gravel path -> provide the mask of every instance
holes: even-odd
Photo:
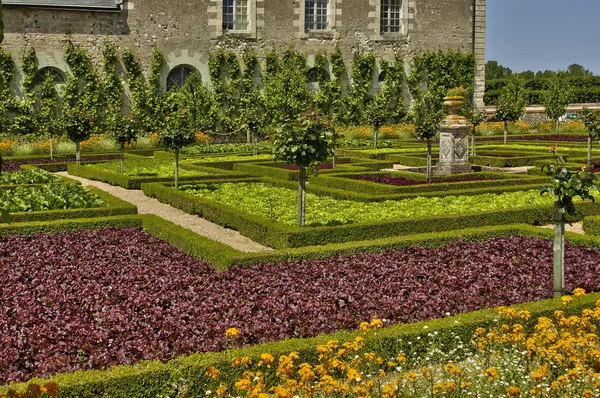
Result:
[[[107,184],[99,181],[91,180],[71,175],[66,172],[58,172],[57,175],[64,176],[79,181],[84,185],[94,186],[132,204],[137,206],[139,214],[153,214],[179,225],[200,235],[227,245],[232,247],[237,250],[244,252],[254,252],[271,251],[272,249],[261,245],[253,241],[234,230],[225,228],[197,216],[186,213],[169,205],[164,204],[155,199],[147,197],[141,190],[128,190],[124,188]]]

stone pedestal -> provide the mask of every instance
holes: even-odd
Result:
[[[444,104],[451,112],[449,116],[441,123],[440,136],[440,149],[439,160],[434,174],[440,175],[471,172],[471,166],[469,162],[468,140],[469,126],[466,118],[458,114],[460,109],[464,103],[464,97],[446,97]]]

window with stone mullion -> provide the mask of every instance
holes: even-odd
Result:
[[[223,0],[223,31],[247,31],[249,23],[249,6],[248,4],[249,0]]]
[[[322,30],[326,30],[330,27],[328,25],[329,7],[329,0],[305,0],[305,31]]]
[[[387,33],[396,33],[400,32],[401,23],[402,15],[402,0],[381,0],[380,25],[380,31],[382,34]]]

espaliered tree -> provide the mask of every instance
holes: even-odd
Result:
[[[444,117],[444,112],[440,101],[437,100],[437,96],[432,95],[428,93],[424,95],[418,103],[414,105],[414,121],[417,138],[427,142],[427,181],[430,182],[432,177],[432,157],[431,140],[435,138],[440,128],[440,124]]]
[[[288,119],[281,123],[276,130],[273,146],[274,153],[276,158],[298,166],[300,170],[298,182],[298,212],[297,223],[299,227],[305,225],[306,189],[307,170],[314,175],[318,175],[318,166],[324,162],[332,153],[333,126],[331,122],[311,112],[294,119]]]
[[[541,194],[549,193],[556,196],[553,215],[554,227],[553,262],[553,292],[554,297],[560,297],[565,293],[564,288],[564,262],[565,218],[566,214],[573,216],[580,216],[573,202],[574,197],[578,197],[584,200],[589,199],[594,201],[594,196],[589,192],[594,189],[598,189],[600,182],[600,178],[593,173],[580,170],[576,172],[572,172],[566,167],[552,163],[549,163],[542,168],[546,170],[546,174],[551,177],[551,186],[542,188]],[[558,157],[557,160],[562,163],[566,162],[566,158]]]
[[[508,134],[508,122],[517,122],[525,112],[527,101],[526,95],[527,93],[522,80],[515,75],[511,75],[506,85],[503,87],[500,95],[496,112],[496,117],[504,123],[504,144],[507,144]]]
[[[588,108],[584,108],[580,116],[584,124],[588,131],[587,161],[588,166],[591,166],[592,162],[592,139],[600,139],[600,114],[597,110],[593,110]]]
[[[3,33],[3,29],[4,25],[3,26],[2,8],[2,4],[1,0],[0,1],[0,43],[2,42],[4,37]],[[3,208],[0,208],[0,215],[5,222],[8,223],[10,222],[10,218],[7,210]],[[0,175],[2,171],[2,157],[0,152]],[[3,80],[1,78],[0,80],[0,84],[1,84]],[[0,87],[0,90],[3,90],[3,87]]]
[[[60,110],[58,102],[58,95],[53,77],[49,74],[47,74],[44,79],[40,91],[39,108],[37,117],[38,121],[38,127],[42,135],[49,138],[50,159],[53,159],[54,150],[53,143],[54,138],[61,134],[62,130],[60,114]]]
[[[175,152],[175,188],[178,189],[179,181],[179,155],[182,148],[195,142],[196,138],[192,123],[192,116],[188,107],[182,102],[184,96],[178,96],[178,105],[177,109],[169,114],[166,118],[166,125],[160,136],[160,142],[168,150]]]
[[[142,127],[135,117],[131,114],[122,115],[121,113],[113,113],[107,122],[107,126],[110,134],[114,141],[120,145],[120,174],[124,174],[124,158],[125,146],[135,143]]]
[[[547,90],[544,93],[544,103],[546,111],[546,114],[550,119],[555,121],[555,134],[558,135],[559,123],[559,118],[565,114],[572,97],[572,93],[567,81],[562,75],[554,77],[549,81]]]

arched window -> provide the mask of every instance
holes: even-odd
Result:
[[[50,75],[52,78],[55,84],[65,84],[66,80],[64,73],[59,69],[55,67],[48,66],[42,68],[38,70],[35,76],[33,81],[34,85],[42,85],[47,76]]]
[[[167,83],[166,87],[168,91],[175,88],[180,88],[184,86],[185,81],[189,76],[198,71],[194,67],[187,65],[178,65],[172,69],[169,73],[167,77]]]

